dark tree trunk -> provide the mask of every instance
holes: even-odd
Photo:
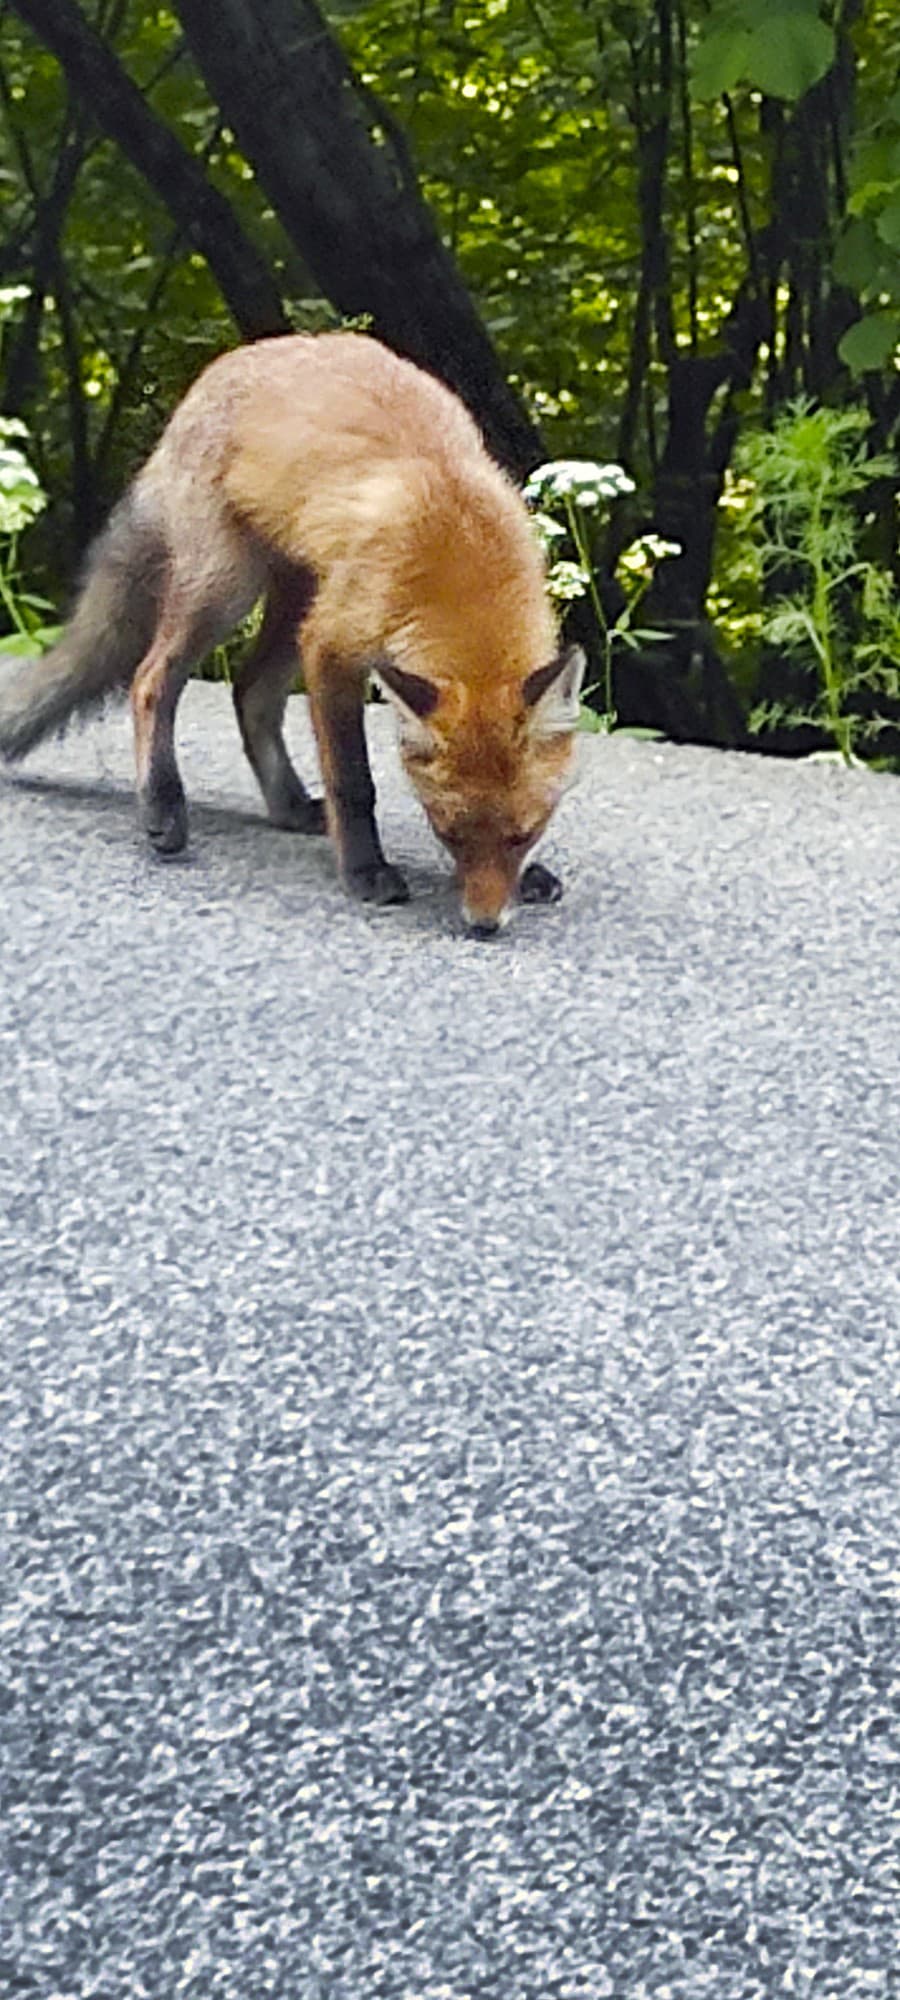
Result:
[[[668,296],[668,246],[663,215],[667,161],[670,139],[670,97],[660,89],[653,91],[653,115],[648,117],[636,56],[633,52],[634,98],[632,113],[636,129],[638,161],[638,204],[641,240],[641,267],[633,320],[627,384],[618,430],[617,449],[621,463],[631,469],[636,435],[652,348],[652,339],[657,299]],[[664,345],[670,329],[664,320],[662,332]]]
[[[667,434],[654,485],[653,526],[664,538],[678,544],[682,553],[661,563],[641,610],[639,623],[671,633],[669,641],[656,643],[635,662],[643,703],[652,705],[644,718],[677,737],[737,743],[745,737],[743,717],[705,617],[705,602],[711,579],[718,503],[737,430],[736,401],[749,386],[767,322],[766,308],[749,279],[739,296],[726,325],[720,352],[702,356],[683,351],[670,355]],[[709,422],[713,401],[724,388],[725,404],[717,423]]]
[[[663,561],[640,608],[637,624],[670,633],[669,641],[649,643],[642,651],[618,652],[614,701],[622,721],[655,725],[674,737],[734,742],[744,738],[743,718],[704,615],[712,567],[717,505],[737,426],[736,397],[749,386],[767,320],[760,298],[758,256],[747,216],[749,270],[725,324],[718,350],[701,354],[696,304],[698,247],[695,227],[690,112],[685,75],[678,91],[688,251],[689,345],[678,342],[672,292],[672,257],[666,222],[666,193],[672,153],[676,61],[685,62],[687,44],[682,11],[669,0],[655,0],[654,31],[632,49],[633,116],[637,132],[642,256],[628,384],[618,442],[626,464],[633,453],[642,392],[654,351],[667,376],[666,430],[662,449],[649,451],[653,530],[680,547],[680,555]],[[609,540],[609,561],[614,564],[634,515],[625,506],[614,519]],[[724,411],[717,422],[710,418],[715,398],[724,391]]]
[[[145,97],[72,0],[11,0],[16,12],[59,62],[74,93],[84,101],[97,125],[121,147],[122,151],[155,190],[191,244],[205,256],[240,331],[249,338],[286,330],[288,322],[268,265],[242,229],[225,197],[210,183],[201,166],[148,107]]]
[[[326,296],[345,317],[371,315],[373,331],[395,349],[443,378],[468,404],[498,459],[518,475],[531,469],[543,453],[539,433],[505,379],[497,354],[418,188],[407,145],[392,116],[357,79],[313,0],[186,0],[176,3],[196,63],[281,221]]]
[[[60,244],[66,215],[86,149],[83,132],[69,113],[65,119],[57,158],[46,193],[39,185],[28,143],[16,120],[14,103],[4,77],[0,74],[0,92],[6,117],[19,157],[20,166],[34,204],[30,289],[18,329],[10,343],[3,384],[3,409],[9,414],[19,414],[27,408],[39,379],[41,334],[47,295],[52,288],[60,263]]]

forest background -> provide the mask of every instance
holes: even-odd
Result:
[[[596,588],[568,604],[568,620],[613,681],[599,705],[620,722],[685,739],[864,755],[897,768],[900,757],[900,640],[896,454],[900,421],[900,29],[892,0],[328,0],[187,0],[168,8],[127,0],[7,0],[0,8],[0,408],[0,489],[14,496],[25,451],[48,504],[6,513],[0,619],[20,646],[65,597],[83,548],[159,433],[176,399],[206,360],[237,339],[346,323],[364,326],[449,381],[468,401],[498,458],[520,479],[549,458],[619,463],[632,485],[580,520]]]

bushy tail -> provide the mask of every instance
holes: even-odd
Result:
[[[166,554],[162,531],[142,514],[133,492],[120,502],[89,554],[85,578],[74,612],[58,643],[46,654],[21,663],[0,661],[0,756],[8,760],[23,758],[44,736],[63,729],[73,715],[101,702],[108,693],[126,688],[151,641],[159,605]]]

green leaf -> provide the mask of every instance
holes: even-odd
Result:
[[[593,710],[583,704],[580,707],[577,727],[581,732],[607,735],[611,733],[611,719],[609,715]]]
[[[896,250],[900,249],[900,189],[888,199],[876,221],[876,227],[879,238],[892,249]]]
[[[714,98],[742,83],[777,98],[798,99],[825,74],[835,56],[835,38],[832,29],[819,18],[816,0],[771,0],[731,0],[706,33],[701,34],[692,59],[692,91],[698,99]]]
[[[900,309],[882,309],[867,315],[855,323],[841,338],[838,348],[839,356],[855,375],[887,366],[900,340]]]
[[[892,193],[900,176],[900,136],[892,132],[881,132],[872,137],[861,140],[854,150],[852,166],[852,192],[849,203],[851,212],[859,213],[882,195]]]
[[[882,259],[875,226],[868,217],[851,219],[846,226],[838,244],[834,259],[834,273],[838,282],[861,294],[875,279]]]
[[[835,38],[832,29],[819,19],[792,9],[769,18],[754,29],[746,63],[746,79],[756,88],[771,96],[793,100],[800,97],[825,75],[835,56]]]
[[[749,30],[742,26],[719,25],[701,36],[693,55],[691,66],[692,95],[699,100],[713,99],[732,89],[743,79],[752,38]]]
[[[24,591],[17,594],[17,602],[21,606],[40,611],[53,610],[55,605],[45,597]]]

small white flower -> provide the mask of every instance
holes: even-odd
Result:
[[[558,603],[565,603],[573,601],[582,595],[588,587],[590,579],[588,573],[582,565],[573,561],[559,560],[552,565],[548,574],[547,583],[550,594]]]
[[[588,460],[566,459],[547,462],[536,469],[525,484],[524,494],[527,501],[553,501],[570,497],[583,507],[590,507],[634,490],[634,483],[621,466],[615,463],[601,464]]]
[[[4,488],[11,489],[23,486],[38,488],[40,483],[32,468],[19,453],[5,451],[0,447],[0,483]]]
[[[651,572],[656,563],[667,557],[677,556],[682,552],[680,544],[666,540],[651,533],[636,539],[622,554],[619,559],[621,567],[629,573],[645,576]]]
[[[640,538],[640,543],[654,560],[658,561],[668,557],[674,557],[682,554],[682,545],[678,542],[667,540],[651,533]]]
[[[540,539],[546,544],[565,537],[566,531],[565,526],[544,511],[536,511],[532,518]]]
[[[16,535],[30,523],[46,506],[46,498],[37,475],[19,448],[5,442],[8,437],[26,435],[25,427],[16,420],[4,420],[0,432],[0,535]]]

